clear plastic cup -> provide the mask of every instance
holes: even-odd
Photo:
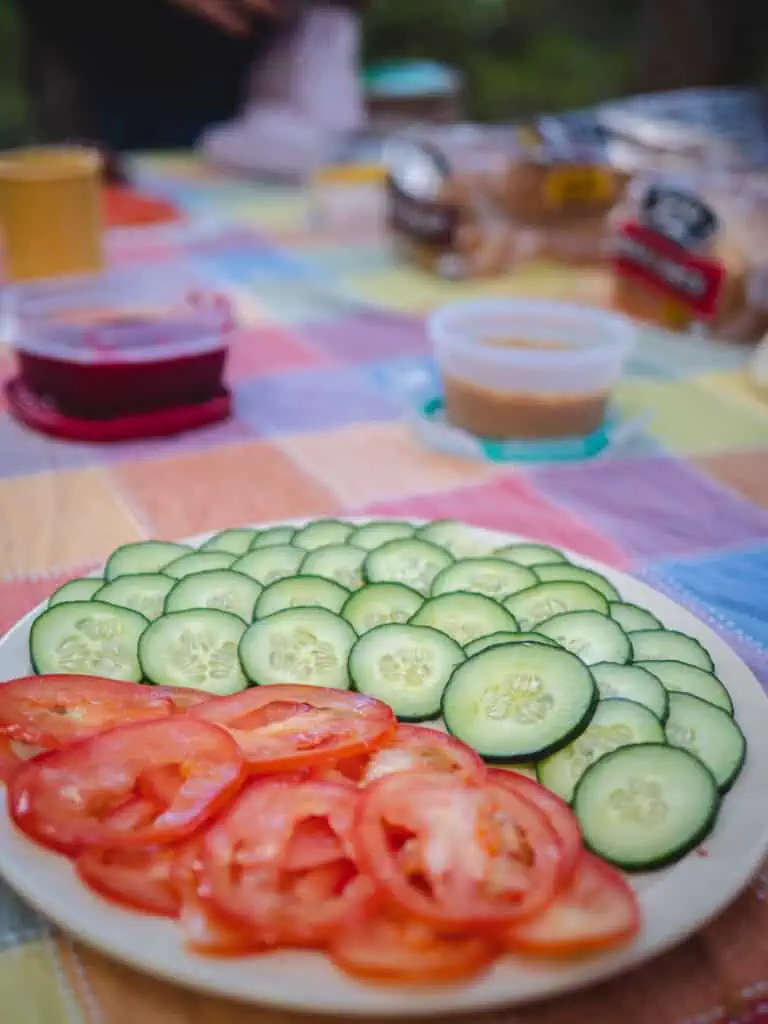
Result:
[[[562,303],[518,299],[489,299],[450,304],[435,311],[428,319],[428,330],[443,380],[447,416],[452,423],[478,437],[496,440],[535,438],[542,439],[585,436],[598,429],[605,419],[607,401],[634,344],[636,329],[630,321],[618,314]]]

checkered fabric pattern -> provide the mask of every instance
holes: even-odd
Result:
[[[26,432],[0,408],[0,632],[66,579],[94,568],[113,547],[145,536],[167,538],[280,517],[353,513],[456,518],[562,545],[634,573],[688,607],[721,634],[768,684],[768,403],[751,390],[741,368],[743,354],[727,346],[646,333],[616,398],[623,414],[652,413],[644,434],[618,455],[578,464],[501,467],[457,460],[422,449],[404,424],[388,384],[395,372],[429,362],[422,314],[449,297],[517,293],[603,304],[607,286],[602,274],[538,267],[492,283],[447,284],[398,263],[375,243],[330,244],[307,231],[300,197],[283,188],[257,188],[216,175],[186,158],[156,157],[139,162],[142,181],[203,220],[216,216],[222,228],[199,232],[188,242],[126,238],[116,244],[115,259],[124,264],[192,257],[233,287],[242,326],[234,339],[228,373],[235,400],[234,418],[224,424],[163,441],[106,446],[60,443]],[[632,975],[552,1004],[487,1017],[498,1024],[718,1024],[755,1021],[768,1014],[768,872],[714,924],[681,947]],[[300,1019],[201,997],[135,974],[62,936],[0,884],[0,1019],[6,1024],[272,1024]],[[327,301],[299,283],[318,274],[391,314]],[[12,353],[0,348],[0,378],[12,371]]]

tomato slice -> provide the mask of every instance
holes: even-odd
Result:
[[[154,692],[169,699],[176,711],[183,712],[199,705],[218,698],[205,691],[192,688],[167,686],[153,686]]]
[[[373,897],[370,881],[358,872],[352,837],[359,792],[350,786],[315,780],[298,780],[289,777],[254,780],[229,809],[205,834],[203,849],[203,875],[206,891],[224,914],[250,928],[262,943],[317,947],[362,913]],[[296,871],[289,856],[292,839],[303,822],[323,820],[340,844],[343,857]]]
[[[474,785],[444,773],[390,774],[362,791],[356,836],[361,864],[402,911],[441,926],[457,929],[500,925],[534,915],[553,900],[560,877],[561,849],[557,836],[540,810],[508,788],[489,783]]]
[[[43,754],[16,771],[9,782],[9,808],[15,824],[30,837],[44,845],[68,853],[86,846],[115,847],[165,845],[185,837],[227,803],[240,786],[245,769],[242,755],[236,743],[225,731],[209,723],[181,716],[121,727],[61,750]],[[178,766],[183,781],[172,801],[163,807],[136,797],[137,778],[146,770],[167,765]],[[125,815],[124,809],[138,802],[143,813]]]
[[[570,883],[539,916],[516,925],[505,934],[505,945],[512,950],[547,955],[570,955],[600,950],[627,942],[637,935],[640,925],[640,911],[634,892],[619,872],[590,853],[582,852]]]
[[[0,688],[0,732],[12,738],[49,749],[57,749],[120,725],[167,717],[173,712],[173,706],[169,697],[151,687],[96,677],[72,675],[49,675],[20,678],[3,684]]]
[[[176,856],[174,848],[151,847],[134,849],[87,849],[76,858],[75,867],[81,879],[92,889],[101,895],[122,905],[160,916],[176,917],[180,907],[180,900],[171,879],[171,872]]]
[[[360,923],[340,931],[329,945],[330,956],[342,970],[356,976],[381,981],[420,983],[435,983],[461,980],[480,972],[492,962],[497,950],[487,937],[475,935],[446,935],[427,923],[382,907],[370,914]]]
[[[496,784],[510,789],[524,799],[538,807],[544,814],[560,840],[562,854],[560,885],[565,885],[570,879],[583,851],[583,843],[579,822],[569,805],[545,787],[525,775],[501,769],[488,769],[488,776]]]
[[[402,724],[397,727],[394,737],[371,755],[362,773],[361,784],[366,785],[395,772],[410,772],[424,770],[457,775],[474,782],[482,782],[486,774],[485,764],[473,750],[463,743],[446,734],[427,727]]]
[[[255,772],[291,771],[298,767],[332,761],[370,752],[386,740],[395,728],[395,719],[390,708],[378,700],[350,692],[310,686],[273,685],[258,687],[201,705],[189,712],[191,716],[221,725],[233,735],[243,750],[250,769]]]

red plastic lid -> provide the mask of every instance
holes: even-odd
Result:
[[[177,223],[183,220],[183,213],[173,204],[166,200],[138,192],[127,186],[110,185],[103,188],[104,210],[105,223],[108,228],[138,227],[143,226]]]
[[[231,412],[231,395],[225,388],[214,398],[199,404],[173,407],[150,412],[106,420],[83,419],[65,415],[28,390],[19,377],[6,381],[5,390],[9,412],[20,422],[31,429],[58,439],[90,443],[104,443],[164,437],[209,425],[228,418]]]

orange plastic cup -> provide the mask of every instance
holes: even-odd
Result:
[[[0,154],[0,223],[3,229],[7,278],[14,281],[98,272],[104,267],[102,241],[101,158],[97,151],[75,145],[25,148]]]

